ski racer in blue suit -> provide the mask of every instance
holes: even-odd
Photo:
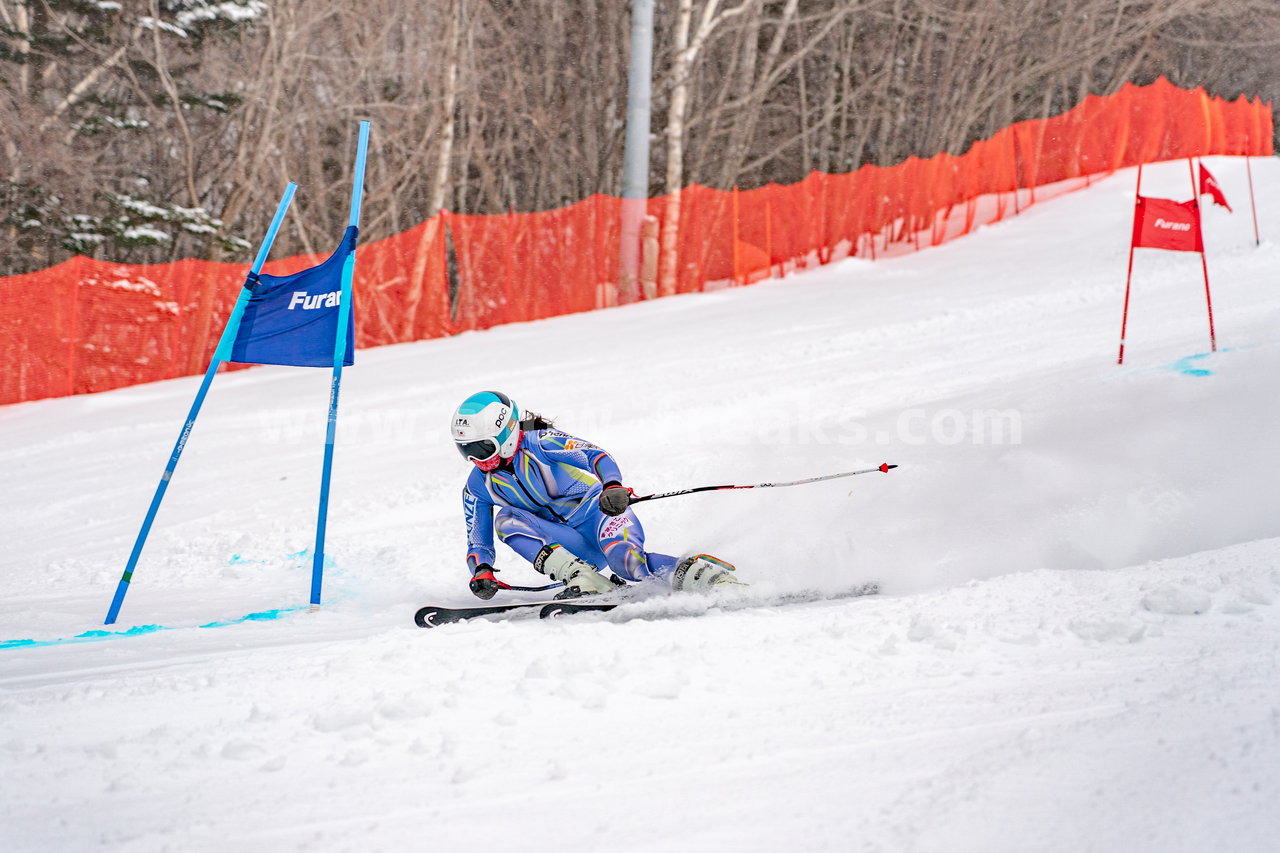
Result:
[[[486,391],[469,396],[452,416],[451,432],[460,453],[474,464],[463,491],[471,591],[486,600],[508,585],[496,579],[494,535],[540,571],[566,586],[561,596],[569,597],[610,591],[619,585],[655,577],[668,580],[677,589],[705,589],[721,583],[737,583],[728,564],[706,555],[681,559],[646,550],[642,525],[629,506],[633,492],[622,485],[622,475],[616,461],[600,447],[561,431],[536,414],[522,420],[518,407],[503,393]],[[600,571],[608,568],[619,580],[611,582]]]

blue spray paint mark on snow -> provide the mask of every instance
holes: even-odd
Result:
[[[27,639],[0,641],[0,650],[15,648],[34,648],[90,642],[120,637],[135,636],[177,629],[173,627],[158,625],[144,625],[118,631],[93,630],[67,638],[60,638],[48,640]],[[255,612],[232,620],[211,622],[197,627],[202,628],[220,628],[249,622],[270,621],[282,618],[286,614],[306,609],[305,607],[295,607]]]
[[[246,557],[240,554],[232,554],[228,560],[226,565],[265,565],[271,563],[269,559],[253,557]],[[300,551],[286,555],[286,558],[295,561],[295,568],[310,567],[303,565],[304,561],[309,563],[311,559],[311,548],[305,548]],[[334,562],[331,554],[326,554],[324,558],[324,569],[334,568]]]
[[[1184,357],[1172,363],[1161,365],[1156,370],[1171,370],[1187,376],[1202,377],[1214,375],[1214,371],[1209,369],[1206,365],[1197,365],[1197,363],[1215,356],[1233,352],[1244,349],[1251,349],[1251,346],[1219,349],[1216,353],[1212,352],[1199,353]]]
[[[1183,358],[1166,367],[1184,375],[1201,377],[1213,375],[1213,371],[1202,367],[1194,367],[1193,362],[1208,358],[1212,353],[1200,353]],[[1229,350],[1223,350],[1224,353]]]
[[[226,627],[251,621],[269,621],[279,619],[287,613],[299,611],[308,608],[296,607],[294,608],[276,609],[248,614],[235,620],[208,623],[197,627],[204,628]]]

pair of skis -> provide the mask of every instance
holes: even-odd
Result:
[[[828,601],[872,595],[879,593],[878,583],[870,582],[839,590],[817,590],[794,591],[763,595],[753,591],[734,589],[718,595],[681,594],[638,596],[615,596],[607,593],[602,596],[561,600],[524,602],[456,608],[433,606],[421,607],[415,614],[415,623],[420,627],[429,628],[484,617],[505,617],[536,611],[541,620],[574,614],[611,611],[625,605],[644,605],[635,609],[635,618],[647,618],[697,615],[714,610],[727,611]]]
[[[419,627],[428,628],[459,622],[474,618],[498,615],[510,615],[525,611],[537,611],[540,618],[545,619],[568,613],[603,612],[614,609],[622,602],[587,602],[568,599],[556,601],[537,601],[455,608],[436,606],[421,607],[415,614],[414,621]]]

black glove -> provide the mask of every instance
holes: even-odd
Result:
[[[472,593],[481,599],[486,600],[493,598],[497,591],[507,586],[496,580],[493,567],[486,563],[477,566],[469,583],[469,587]]]
[[[608,482],[599,497],[599,505],[602,512],[609,516],[617,516],[625,512],[631,500],[631,490],[616,482]]]

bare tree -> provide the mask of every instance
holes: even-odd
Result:
[[[444,207],[450,169],[456,122],[455,114],[458,97],[458,80],[463,31],[463,0],[450,0],[449,4],[445,42],[444,73],[444,88],[435,177],[431,187],[427,212],[432,215]]]
[[[117,4],[77,0],[0,0],[0,275],[34,269],[79,253],[120,261],[154,262],[183,257],[242,258],[287,180],[302,187],[276,252],[328,252],[344,226],[357,119],[374,122],[362,233],[374,239],[412,228],[443,207],[466,214],[540,210],[619,190],[626,84],[627,0],[366,0],[358,5],[332,0],[131,0]],[[1180,86],[1204,85],[1214,95],[1280,95],[1280,18],[1269,0],[806,0],[659,0],[654,113],[665,117],[656,131],[652,192],[669,196],[661,231],[660,291],[675,288],[682,219],[678,190],[694,182],[724,189],[794,182],[813,169],[843,171],[947,151],[955,154],[1012,122],[1064,112],[1085,97],[1165,76]]]

